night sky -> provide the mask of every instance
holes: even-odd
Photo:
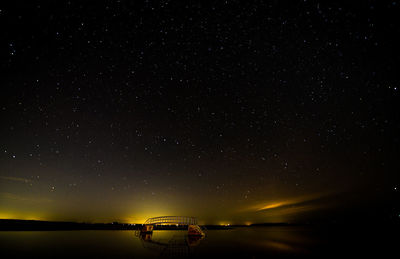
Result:
[[[23,1],[5,1],[0,3],[1,47],[0,218],[141,223],[149,217],[167,215],[186,215],[198,217],[201,224],[246,224],[258,222],[300,222],[354,220],[400,220],[399,139],[400,126],[399,25],[400,1],[349,1],[345,4],[309,1],[215,1],[211,4],[203,1],[87,1],[55,1],[49,2]]]

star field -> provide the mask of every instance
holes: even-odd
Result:
[[[365,213],[365,204],[374,200],[378,209],[369,216],[397,220],[400,209],[398,205],[399,105],[399,50],[397,18],[400,3],[396,1],[374,1],[330,4],[316,1],[262,2],[221,1],[211,4],[199,2],[155,1],[134,2],[118,1],[83,3],[72,1],[47,3],[22,2],[1,4],[0,19],[4,26],[1,52],[2,90],[0,110],[2,120],[0,148],[0,217],[38,218],[42,219],[139,222],[147,217],[169,214],[193,215],[213,224],[222,221],[236,222],[297,221],[312,219],[326,210],[340,218],[340,211],[353,207],[356,215]]]

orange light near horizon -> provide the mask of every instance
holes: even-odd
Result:
[[[49,220],[42,217],[30,215],[20,215],[13,213],[1,213],[0,215],[0,219],[8,219],[25,220]]]
[[[267,205],[258,209],[258,211],[263,210],[271,209],[283,206],[289,204],[288,202],[278,202],[280,203],[275,203]]]
[[[15,218],[15,215],[6,213],[0,213],[0,219],[11,219]]]

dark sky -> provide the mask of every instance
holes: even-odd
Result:
[[[399,116],[400,106],[398,18],[400,5],[399,1],[348,1],[344,4],[312,1],[216,1],[212,4],[201,1],[87,1],[56,1],[52,3],[31,1],[4,1],[0,3],[1,47],[0,218],[8,218],[107,222],[111,221],[140,222],[151,216],[172,215],[192,215],[207,223],[297,222],[318,220],[333,221],[347,216],[394,220],[400,220],[399,191]]]

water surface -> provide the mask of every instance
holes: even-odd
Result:
[[[187,231],[177,230],[162,230],[154,231],[153,235],[141,236],[134,231],[126,230],[117,231],[103,230],[57,231],[6,231],[0,232],[0,248],[3,254],[13,257],[69,257],[73,258],[80,257],[88,257],[141,258],[168,257],[190,257],[201,258],[213,256],[231,256],[247,258],[263,258],[267,256],[280,257],[340,256],[349,255],[372,254],[384,255],[394,249],[395,238],[387,242],[383,231],[378,238],[374,231],[361,232],[354,229],[314,229],[306,227],[285,227],[242,227],[226,230],[207,230],[204,239],[188,238]]]

